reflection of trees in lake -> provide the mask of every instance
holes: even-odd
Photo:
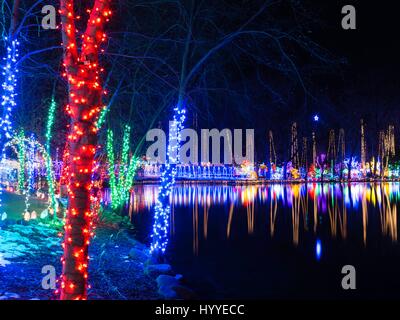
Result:
[[[391,203],[390,198],[390,194],[385,186],[380,186],[375,189],[375,192],[380,192],[381,196],[379,199],[378,204],[380,216],[381,226],[383,236],[389,236],[393,242],[397,242],[397,203]]]
[[[387,183],[383,184],[331,184],[247,186],[221,186],[193,185],[177,186],[170,198],[170,203],[172,211],[170,227],[170,233],[173,237],[175,233],[175,210],[186,208],[192,211],[193,251],[198,255],[200,242],[209,239],[209,218],[224,213],[223,235],[228,241],[243,226],[249,236],[266,227],[256,228],[261,224],[265,224],[270,238],[276,237],[277,231],[287,232],[291,231],[292,242],[296,247],[301,241],[304,235],[311,231],[314,235],[323,234],[328,226],[328,235],[333,238],[348,239],[349,233],[357,234],[358,230],[362,231],[360,238],[367,245],[368,229],[375,227],[369,221],[376,212],[380,223],[379,228],[382,236],[397,242],[397,208],[400,198],[400,183]],[[157,199],[157,185],[150,189],[147,185],[143,192],[135,191],[138,196],[130,198],[139,202],[130,205],[130,210],[142,211],[151,207],[151,199]],[[287,229],[285,214],[290,216],[290,229]],[[266,220],[261,216],[267,213]],[[221,224],[221,216],[218,216]]]

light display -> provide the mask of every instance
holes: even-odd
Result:
[[[55,194],[55,178],[53,169],[53,165],[51,157],[51,150],[52,130],[54,125],[55,119],[56,109],[57,105],[53,96],[50,104],[46,128],[46,135],[45,133],[46,141],[45,146],[47,154],[45,161],[46,161],[46,178],[48,186],[48,194],[50,202],[50,206],[52,210],[54,219],[58,218],[57,217],[57,204]]]
[[[129,148],[130,140],[130,136],[131,130],[130,126],[126,125],[124,129],[123,141],[122,148],[122,153],[120,166],[119,171],[119,183],[118,190],[120,198],[121,198],[124,191],[125,183],[124,184],[126,174],[128,169]]]
[[[82,34],[81,48],[78,48],[77,33],[75,22],[74,0],[60,0],[60,8],[59,12],[61,16],[64,53],[64,75],[68,81],[69,87],[69,102],[65,109],[71,120],[70,131],[68,138],[68,177],[67,181],[68,197],[68,207],[66,215],[64,241],[63,245],[64,253],[62,260],[63,272],[60,280],[61,292],[60,298],[64,300],[87,300],[88,274],[87,270],[89,261],[88,248],[93,230],[92,191],[92,176],[96,163],[95,158],[98,130],[96,123],[103,107],[102,96],[105,92],[102,88],[100,74],[104,71],[99,65],[100,44],[106,41],[106,36],[103,30],[104,24],[110,19],[109,0],[95,0],[92,9],[87,9],[88,18],[86,30]]]
[[[152,235],[152,241],[150,251],[157,256],[161,256],[164,254],[168,244],[168,234],[170,211],[169,198],[175,183],[175,177],[177,172],[176,165],[179,161],[179,152],[181,141],[181,133],[184,127],[183,126],[185,119],[185,109],[179,109],[177,106],[174,110],[174,116],[170,128],[167,153],[167,159],[164,171],[162,171],[160,189],[155,207],[153,228]]]
[[[17,75],[19,71],[17,67],[17,63],[19,55],[19,41],[15,39],[11,40],[6,37],[5,41],[9,43],[6,55],[3,59],[5,62],[2,74],[4,77],[4,81],[2,85],[3,92],[2,93],[2,100],[1,104],[3,109],[3,113],[0,119],[0,140],[3,145],[11,138],[12,132],[11,114],[16,104],[15,98],[16,96]],[[0,213],[2,210],[2,200],[3,188],[0,184]],[[3,146],[1,149],[1,156],[0,161],[2,162],[6,158]],[[2,220],[6,219],[7,216],[6,212],[1,212]]]
[[[131,130],[129,126],[125,126],[123,140],[121,160],[118,166],[118,177],[116,174],[116,168],[114,148],[114,138],[112,130],[108,130],[107,135],[107,156],[109,172],[109,180],[111,192],[111,205],[114,210],[121,208],[129,199],[129,191],[133,183],[134,178],[139,162],[137,158],[133,157],[129,160],[130,131]]]
[[[101,111],[97,121],[96,124],[97,129],[100,129],[103,125],[105,123],[107,112],[108,114],[109,108],[107,107],[103,107]]]
[[[3,91],[2,100],[3,114],[0,120],[0,132],[1,138],[11,139],[12,134],[12,130],[11,115],[13,110],[16,105],[15,96],[16,98],[16,89],[17,81],[16,74],[19,72],[17,68],[17,60],[19,56],[18,49],[19,44],[18,40],[12,40],[7,48],[7,55],[3,59],[5,60],[5,64],[3,68],[3,75],[5,80],[2,85]],[[8,41],[7,37],[5,40]]]
[[[19,132],[18,137],[18,158],[20,167],[18,179],[18,189],[20,193],[23,193],[24,188],[25,184],[25,163],[26,155],[25,138],[25,134],[23,129],[22,128]]]
[[[35,188],[35,172],[36,152],[36,145],[34,135],[32,134],[29,139],[28,149],[27,158],[28,166],[27,164],[28,180],[28,193],[34,192]]]
[[[104,179],[104,172],[105,171],[101,170],[99,162],[96,162],[96,166],[93,170],[91,179],[92,181],[91,204],[91,208],[95,221],[98,217],[98,215],[101,208],[101,201],[103,197],[102,192],[102,187]]]
[[[114,147],[113,145],[114,141],[113,134],[112,130],[108,130],[107,135],[107,155],[109,170],[109,180],[111,192],[112,206],[113,210],[118,208],[119,200],[117,184],[115,172],[115,160]]]
[[[129,164],[127,171],[126,176],[124,183],[122,197],[124,203],[126,203],[129,199],[129,192],[131,187],[133,183],[134,177],[136,173],[136,171],[139,166],[139,159],[135,157],[132,157]]]
[[[60,180],[60,189],[61,187],[61,186],[65,186],[69,184],[69,176],[70,160],[69,162],[70,156],[69,151],[69,147],[68,140],[65,145],[63,150],[62,163],[61,173]]]
[[[33,135],[31,135],[28,143],[27,158],[23,162],[27,161],[27,165],[28,183],[27,187],[24,191],[25,195],[25,209],[24,216],[27,221],[28,216],[30,220],[30,214],[29,210],[30,204],[30,198],[31,194],[34,190],[35,178],[35,165],[36,147],[35,140]],[[23,138],[22,140],[22,144],[26,143],[25,142]],[[20,170],[24,169],[26,168],[20,168],[22,169]]]
[[[118,180],[119,198],[120,196],[121,205],[125,204],[129,199],[129,192],[133,182],[136,171],[139,165],[139,159],[134,156],[133,155],[129,161],[129,155],[130,135],[131,129],[129,126],[125,126],[123,141],[122,156],[122,161],[120,169],[120,175],[122,172],[122,177]]]

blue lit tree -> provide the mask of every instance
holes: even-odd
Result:
[[[175,179],[177,171],[176,166],[179,162],[179,153],[181,141],[181,134],[186,116],[185,117],[186,109],[177,107],[174,110],[174,115],[171,123],[168,142],[167,156],[167,160],[163,171],[161,177],[159,192],[154,211],[154,218],[152,235],[151,252],[158,259],[162,259],[167,247],[168,243],[169,223],[171,211],[169,200],[175,184]]]
[[[16,37],[16,29],[17,25],[20,0],[15,0],[13,4],[12,16],[11,18],[9,34],[5,37],[6,49],[5,57],[3,57],[4,63],[2,76],[3,74],[4,80],[2,86],[1,104],[2,110],[2,115],[0,119],[0,138],[1,162],[5,158],[4,145],[12,138],[12,127],[11,116],[16,104],[15,98],[17,94],[16,92],[18,68],[17,65],[19,56],[18,45],[19,47],[19,42]],[[0,211],[2,206],[1,200],[2,190],[2,185],[0,185]],[[7,217],[6,212],[1,213],[3,220]]]
[[[6,156],[4,147],[10,140],[15,133],[13,123],[16,119],[18,121],[16,126],[25,128],[29,124],[33,123],[38,120],[33,118],[29,112],[15,112],[18,106],[22,109],[31,111],[36,108],[25,108],[25,102],[30,102],[37,105],[41,103],[34,99],[33,94],[34,89],[30,92],[23,89],[22,83],[25,76],[31,77],[33,74],[24,70],[23,76],[19,71],[20,67],[24,61],[35,62],[32,64],[36,65],[38,64],[31,59],[36,55],[59,48],[61,46],[49,46],[48,41],[32,41],[33,34],[32,29],[40,28],[40,15],[40,10],[37,10],[45,0],[28,1],[12,0],[3,0],[0,5],[2,17],[0,24],[3,43],[5,48],[3,56],[1,98],[0,123],[0,138],[1,162]],[[20,43],[19,39],[24,39],[24,43],[29,42],[30,48],[24,48],[24,54],[21,58],[19,52]],[[24,99],[24,94],[29,95],[29,99]],[[2,219],[6,218],[6,213],[2,213]],[[39,76],[36,68],[35,77]],[[26,121],[19,121],[22,117]],[[51,203],[54,207],[54,198]],[[0,195],[0,208],[1,206],[1,193]],[[40,119],[45,117],[35,117]],[[37,37],[37,31],[34,36]],[[0,184],[0,193],[2,192]],[[9,28],[5,27],[9,24]]]

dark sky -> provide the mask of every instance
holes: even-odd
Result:
[[[357,121],[361,117],[366,119],[372,132],[380,130],[400,116],[400,47],[399,43],[400,19],[398,6],[395,1],[385,0],[378,1],[366,0],[327,0],[323,1],[311,0],[317,12],[321,13],[322,28],[316,27],[310,36],[320,44],[334,54],[347,60],[335,82],[327,85],[330,98],[334,105],[335,113],[341,112],[353,121]],[[357,30],[343,30],[341,26],[342,15],[341,8],[347,4],[353,5],[357,11]],[[346,126],[344,118],[329,116],[329,120],[337,121],[328,125]],[[324,113],[324,107],[320,111]]]
[[[308,119],[301,119],[295,107],[292,112],[306,135],[310,130],[311,114],[319,113],[321,119],[318,126],[319,138],[323,145],[328,136],[329,129],[345,128],[347,141],[350,149],[358,150],[359,134],[359,122],[362,117],[367,124],[367,137],[369,149],[372,153],[376,144],[379,130],[386,129],[389,124],[396,124],[396,134],[400,135],[400,129],[397,123],[400,116],[400,19],[400,11],[393,0],[374,1],[370,0],[303,0],[318,18],[318,22],[308,35],[311,38],[335,56],[346,60],[345,64],[340,66],[340,70],[329,76],[322,75],[320,79],[316,80],[315,100],[311,102],[306,115]],[[357,16],[357,30],[343,30],[341,24],[343,16],[341,10],[344,5],[352,5],[356,8]],[[286,114],[279,119],[279,123],[284,123]],[[283,131],[288,130],[283,126]]]
[[[314,30],[316,36],[321,44],[328,48],[333,52],[346,56],[353,67],[361,69],[371,67],[400,66],[399,57],[399,44],[400,18],[398,9],[395,1],[389,0],[371,1],[373,0],[332,0],[318,1],[314,0],[315,6],[320,8],[323,15],[321,20],[326,23],[327,28],[321,28],[321,30]],[[342,20],[341,8],[347,4],[351,4],[357,9],[357,30],[343,30],[341,26],[341,18]]]

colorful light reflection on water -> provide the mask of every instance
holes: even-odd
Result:
[[[291,184],[254,186],[192,185],[177,185],[171,197],[170,246],[167,254],[178,271],[204,281],[210,278],[230,293],[220,293],[217,297],[230,298],[253,297],[260,298],[267,297],[264,288],[274,284],[282,297],[285,293],[275,278],[282,275],[273,275],[278,272],[284,273],[284,277],[297,283],[298,293],[308,289],[310,296],[324,294],[324,281],[340,274],[341,266],[348,263],[363,266],[367,270],[383,266],[387,270],[398,270],[400,266],[400,248],[397,244],[398,230],[397,208],[400,202],[400,183],[371,184],[367,183],[348,184]],[[140,239],[149,242],[152,222],[153,207],[157,198],[158,187],[154,185],[136,186],[132,192],[128,210]],[[259,283],[246,286],[245,281],[253,281],[256,276]],[[379,293],[380,281],[373,289]],[[336,282],[326,287],[337,288]],[[307,282],[308,277],[316,277],[312,281]],[[241,283],[232,285],[238,278]],[[388,277],[392,273],[385,271]],[[385,262],[379,261],[383,256]],[[209,290],[205,296],[209,298]]]
[[[293,224],[298,222],[296,215],[302,214],[309,215],[311,211],[314,217],[314,232],[318,227],[318,214],[327,215],[332,219],[340,219],[339,223],[346,223],[345,216],[348,210],[353,211],[361,210],[364,216],[363,221],[366,230],[368,221],[367,213],[372,205],[372,210],[376,209],[382,219],[381,223],[383,234],[389,233],[393,240],[397,242],[397,204],[400,199],[400,183],[371,184],[367,183],[363,184],[299,184],[291,185],[287,184],[279,185],[256,186],[192,185],[185,185],[177,186],[170,198],[171,206],[175,208],[182,207],[192,209],[196,204],[209,210],[213,206],[234,206],[228,210],[232,214],[235,208],[243,207],[250,210],[249,214],[254,215],[254,204],[265,205],[269,204],[271,216],[278,213],[280,208],[292,208],[294,216]],[[146,185],[142,186],[136,186],[131,194],[129,206],[129,214],[133,215],[152,210],[158,195],[158,187],[154,185]],[[104,197],[106,205],[110,201],[108,192]],[[345,226],[341,225],[341,228],[344,238],[346,234]],[[254,219],[249,218],[249,223],[254,223]],[[335,232],[336,227],[332,225],[332,232]],[[249,226],[250,233],[254,226]],[[230,219],[228,214],[228,225]]]

